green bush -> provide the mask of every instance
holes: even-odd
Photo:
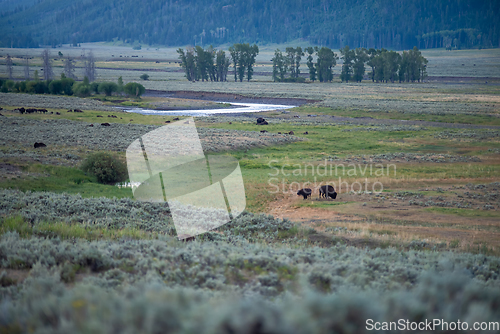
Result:
[[[149,79],[149,75],[147,74],[143,74],[139,77],[143,80],[148,80]]]
[[[83,83],[79,83],[75,85],[73,89],[74,94],[80,97],[87,97],[91,95],[91,89],[90,85]]]
[[[50,82],[49,87],[49,92],[52,94],[56,95],[61,94],[61,93],[63,89],[61,80],[54,80]]]
[[[145,88],[143,85],[133,82],[129,82],[131,83],[127,83],[124,87],[124,91],[127,95],[131,96],[140,97],[145,92]]]
[[[99,92],[99,83],[95,82],[92,82],[90,85],[91,91],[96,94],[100,93]]]
[[[126,165],[116,157],[108,153],[102,152],[90,155],[86,158],[81,167],[84,172],[88,172],[96,177],[99,183],[107,184],[111,184],[125,181],[128,175]]]
[[[113,82],[103,82],[99,84],[98,89],[100,93],[104,93],[107,96],[111,96],[113,92],[119,91],[118,90],[118,85]]]

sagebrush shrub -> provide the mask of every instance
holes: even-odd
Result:
[[[126,181],[128,175],[126,165],[120,160],[111,154],[103,152],[99,152],[88,156],[84,161],[81,168],[85,172],[90,173],[96,177],[99,183],[108,184]]]

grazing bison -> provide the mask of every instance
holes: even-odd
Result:
[[[268,125],[268,123],[264,118],[260,117],[257,119],[257,123],[255,124],[260,125]]]
[[[35,142],[34,145],[35,150],[37,148],[46,147],[46,144],[42,143],[44,142],[37,143],[39,142]]]
[[[331,197],[332,199],[336,199],[337,195],[337,194],[335,191],[333,186],[329,185],[324,185],[326,186],[321,186],[319,190],[320,198],[322,197],[326,198]]]
[[[312,192],[313,191],[309,188],[302,188],[304,189],[300,189],[297,193],[297,195],[303,196],[304,201],[306,198],[311,196]]]

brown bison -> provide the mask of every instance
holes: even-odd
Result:
[[[311,196],[312,192],[313,191],[309,188],[302,188],[304,189],[300,189],[297,193],[297,195],[303,196],[304,201],[306,198]]]
[[[255,124],[260,125],[268,125],[268,122],[263,118],[259,117],[257,120],[257,123]]]
[[[336,199],[337,195],[337,194],[335,191],[333,186],[329,185],[324,185],[326,186],[321,186],[319,189],[320,198],[324,197],[325,198],[331,197],[332,199]]]

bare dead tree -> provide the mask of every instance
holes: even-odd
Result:
[[[29,81],[30,79],[29,59],[28,55],[27,54],[25,57],[24,64],[24,76],[26,81]]]
[[[91,82],[95,81],[95,58],[91,50],[88,55],[85,56],[84,71],[85,75],[88,79],[90,83]]]
[[[53,76],[52,63],[51,59],[50,58],[50,53],[48,49],[45,49],[42,53],[43,65],[43,69],[44,73],[43,74],[44,80],[51,80]]]
[[[64,64],[64,73],[67,78],[77,79],[76,75],[74,74],[75,70],[75,65],[74,60],[70,57],[68,56],[65,61]]]
[[[8,77],[11,81],[13,78],[13,65],[12,60],[9,54],[8,54],[6,58],[6,66]]]

